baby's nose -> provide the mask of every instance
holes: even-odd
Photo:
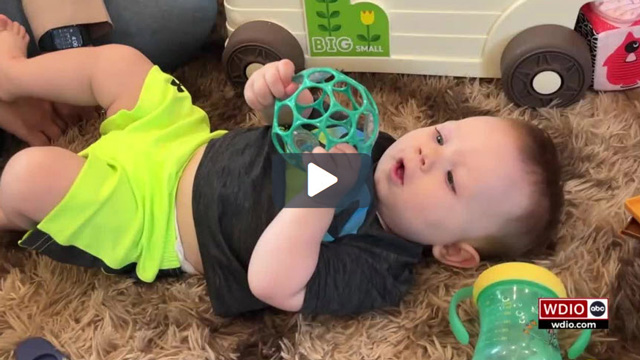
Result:
[[[420,146],[416,149],[416,154],[418,158],[418,164],[422,172],[427,172],[431,171],[437,162],[440,157],[440,148],[437,147],[432,149]]]
[[[419,147],[417,151],[418,155],[418,158],[420,162],[420,166],[423,167],[427,164],[426,163],[425,155],[421,147]]]
[[[426,172],[430,171],[433,166],[434,161],[437,156],[435,152],[431,152],[427,153],[422,147],[418,147],[417,152],[420,169],[424,172]]]

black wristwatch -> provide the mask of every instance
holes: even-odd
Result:
[[[54,51],[88,46],[91,45],[91,39],[88,28],[84,25],[70,25],[49,30],[44,34],[41,37],[38,43],[38,46],[41,51]]]

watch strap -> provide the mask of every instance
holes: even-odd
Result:
[[[41,51],[55,51],[74,47],[59,48],[55,41],[55,33],[62,29],[73,28],[77,29],[80,34],[82,42],[79,47],[85,47],[91,45],[91,37],[88,29],[86,25],[72,25],[68,26],[65,26],[53,29],[51,29],[43,34],[38,42],[38,46]]]

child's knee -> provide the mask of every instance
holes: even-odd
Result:
[[[128,45],[116,44],[108,44],[100,47],[101,51],[102,51],[101,58],[104,62],[112,67],[119,65],[117,64],[126,65],[132,63],[149,62],[145,55],[138,50]]]
[[[34,220],[38,217],[46,215],[64,196],[75,179],[84,162],[82,158],[67,150],[55,147],[32,147],[23,150],[14,155],[8,162],[0,178],[0,207],[9,217],[16,216],[25,216]]]
[[[153,65],[141,52],[129,46],[112,44],[100,47],[100,53],[91,78],[91,86],[95,97],[100,105],[107,110],[107,116],[111,116],[121,109],[131,110],[135,107],[145,80]]]
[[[39,175],[44,175],[43,166],[48,167],[45,161],[48,156],[46,153],[49,147],[31,147],[20,151],[10,158],[6,165],[0,178],[0,205],[2,208],[13,207],[12,205],[26,200],[27,195],[37,186],[46,186],[47,181]]]

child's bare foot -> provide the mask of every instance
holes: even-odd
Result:
[[[0,14],[0,100],[8,101],[14,100],[7,84],[7,74],[10,70],[10,63],[14,60],[25,59],[29,37],[24,27],[18,23],[11,20],[4,15]]]

